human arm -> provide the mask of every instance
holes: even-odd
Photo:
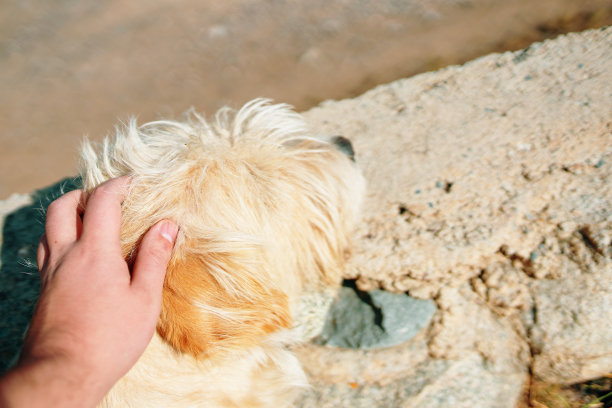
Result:
[[[121,203],[129,185],[129,178],[122,177],[103,184],[91,194],[84,213],[80,212],[82,192],[77,190],[64,195],[49,206],[44,235],[39,246],[37,258],[41,280],[41,292],[24,345],[19,364],[0,379],[0,407],[94,407],[110,389],[134,364],[147,346],[154,332],[161,306],[161,292],[166,269],[178,228],[172,221],[164,220],[155,225],[144,235],[131,272],[122,255],[120,244]]]

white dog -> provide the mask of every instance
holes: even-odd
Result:
[[[214,124],[193,113],[187,122],[159,121],[139,126],[132,122],[97,149],[86,141],[82,153],[84,190],[89,191],[108,179],[124,175],[132,175],[130,190],[123,205],[121,238],[124,256],[131,263],[140,240],[147,230],[161,219],[172,219],[181,226],[164,284],[162,311],[154,338],[136,365],[116,385],[101,403],[101,407],[289,407],[300,388],[306,385],[306,379],[299,363],[286,346],[308,339],[321,328],[326,295],[339,286],[349,242],[349,234],[364,191],[364,180],[353,160],[351,143],[341,137],[322,137],[314,135],[301,117],[284,105],[272,105],[264,100],[255,100],[236,112],[225,108],[217,113]]]

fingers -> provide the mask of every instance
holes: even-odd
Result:
[[[79,209],[82,197],[82,190],[74,190],[64,195],[51,203],[47,209],[45,228],[46,241],[48,250],[54,252],[62,252],[62,248],[72,243],[78,239],[81,229],[80,209]],[[43,266],[39,264],[39,268]]]
[[[92,192],[88,200],[86,209],[83,220],[83,229],[82,238],[85,242],[91,240],[102,246],[106,245],[119,247],[120,243],[121,209],[121,205],[127,194],[130,182],[130,178],[126,176],[110,180],[99,186]]]
[[[132,273],[132,286],[140,288],[151,294],[160,294],[162,288],[168,262],[169,262],[178,231],[178,227],[174,222],[167,220],[163,220],[154,225],[144,236],[137,254]]]

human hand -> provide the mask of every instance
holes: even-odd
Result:
[[[133,366],[152,338],[161,307],[161,293],[166,269],[178,230],[177,225],[167,220],[157,223],[144,236],[131,272],[123,258],[120,245],[121,204],[129,185],[129,178],[121,177],[99,186],[89,197],[84,213],[80,211],[83,191],[77,190],[66,194],[51,204],[48,209],[44,235],[39,246],[37,257],[41,279],[41,294],[24,345],[19,365],[0,381],[0,395],[8,406],[95,406],[117,381]],[[41,387],[46,387],[43,398],[36,394]],[[25,387],[25,393],[14,392]]]

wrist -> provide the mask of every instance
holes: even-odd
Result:
[[[0,379],[0,407],[4,408],[23,407],[33,408],[55,406],[68,408],[73,407],[95,407],[105,394],[94,380],[92,374],[73,364],[67,358],[57,357],[49,357],[28,360],[20,363]]]

